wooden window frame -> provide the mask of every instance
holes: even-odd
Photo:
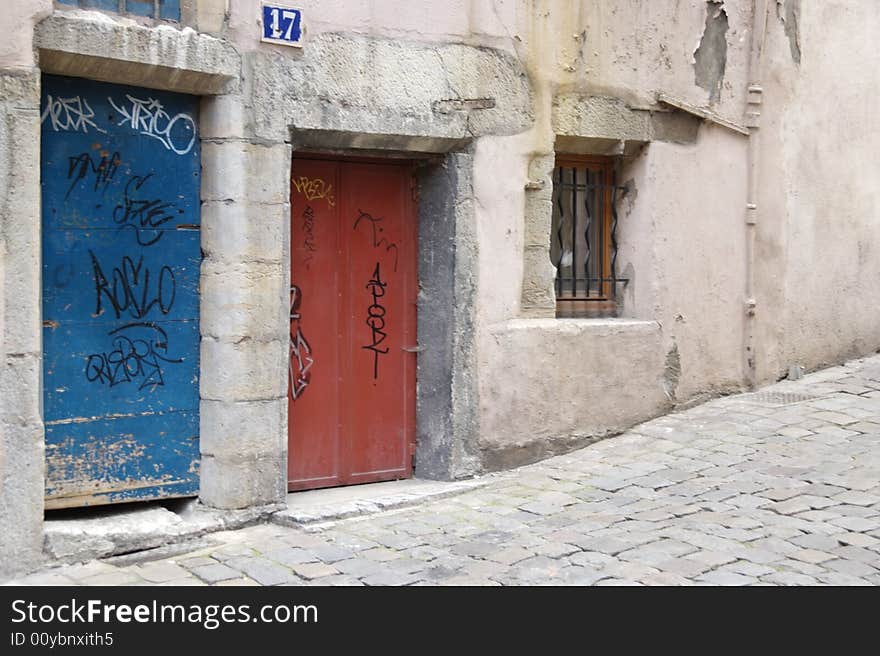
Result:
[[[566,295],[558,276],[553,284],[556,294],[556,317],[561,318],[580,318],[616,316],[618,307],[612,273],[612,263],[613,253],[611,233],[614,216],[613,202],[616,169],[614,157],[591,155],[557,154],[554,162],[553,179],[554,189],[552,194],[554,219],[551,223],[551,232],[555,223],[557,195],[556,186],[560,168],[569,169],[588,170],[592,173],[600,173],[603,197],[601,205],[602,211],[600,233],[603,239],[598,252],[593,244],[591,256],[599,254],[602,268],[600,275],[601,279],[596,287],[591,287],[588,297],[585,289],[576,291],[583,297]],[[556,237],[551,233],[551,241]]]

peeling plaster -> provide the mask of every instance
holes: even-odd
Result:
[[[710,94],[710,104],[719,101],[727,60],[727,45],[726,36],[729,26],[728,16],[723,4],[717,0],[708,0],[705,28],[699,44],[694,54],[695,83]]]
[[[800,0],[777,0],[776,5],[778,18],[783,23],[785,34],[789,41],[790,50],[792,58],[795,63],[799,64],[801,60],[801,48],[799,31],[800,15]]]
[[[676,397],[676,392],[681,375],[681,367],[680,356],[677,344],[673,344],[672,348],[667,353],[664,365],[663,384],[664,390],[667,396],[670,400],[674,401]]]

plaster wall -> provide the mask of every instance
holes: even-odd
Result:
[[[0,24],[4,29],[4,38],[0,46],[0,70],[9,71],[16,69],[32,69],[36,64],[36,59],[33,47],[33,34],[35,25],[41,20],[51,14],[53,6],[52,0],[18,0],[14,2],[4,3],[3,13]]]
[[[786,374],[793,364],[809,370],[880,349],[880,324],[875,310],[880,306],[880,184],[880,163],[876,157],[880,143],[880,121],[873,107],[880,87],[880,70],[875,43],[880,20],[873,3],[832,1],[819,3],[789,1],[771,6],[762,70],[764,93],[761,132],[757,274],[758,371],[760,380],[773,380]]]
[[[406,0],[303,0],[295,4],[308,18],[307,39],[335,33],[343,33],[355,36],[381,38],[405,42],[457,42],[512,50],[510,27],[515,18],[519,3],[506,0],[453,0],[441,3],[416,3]],[[229,3],[228,28],[229,38],[246,50],[271,49],[283,52],[289,49],[265,44],[254,43],[253,34],[259,23],[261,0],[233,0]]]
[[[523,36],[522,51],[542,81],[559,87],[561,91],[587,88],[592,94],[619,97],[635,108],[653,105],[657,92],[664,92],[698,106],[708,105],[712,93],[696,84],[695,56],[707,27],[723,13],[728,25],[723,34],[725,52],[712,53],[711,58],[723,58],[723,74],[713,81],[719,85],[718,98],[711,103],[717,112],[733,120],[740,120],[745,96],[744,80],[746,75],[751,24],[751,2],[739,0],[652,0],[604,0],[600,2],[585,0],[562,3],[545,0],[528,0],[518,4],[516,33]]]
[[[662,327],[665,371],[663,385],[671,403],[687,402],[699,396],[733,391],[743,385],[742,355],[743,325],[743,283],[745,275],[743,200],[746,196],[746,138],[722,127],[704,123],[694,145],[655,142],[644,150],[646,170],[631,177],[633,198],[623,205],[632,209],[629,217],[623,217],[621,236],[635,260],[621,259],[622,269],[635,278],[634,294],[650,285],[646,298],[634,297],[631,311],[624,305],[624,313],[659,322]],[[650,250],[648,262],[639,250]]]

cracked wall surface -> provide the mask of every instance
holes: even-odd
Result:
[[[727,61],[727,35],[729,24],[727,13],[723,3],[711,0],[707,3],[705,28],[697,48],[694,53],[695,84],[709,92],[709,102],[714,105],[720,98]]]
[[[779,19],[783,24],[785,34],[788,40],[792,59],[795,63],[800,63],[801,59],[800,30],[799,31],[800,15],[800,0],[777,0],[777,15]]]

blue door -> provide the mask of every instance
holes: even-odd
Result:
[[[44,76],[41,105],[42,257],[44,418],[46,430],[46,508],[58,508],[193,495],[198,492],[199,314],[198,293],[200,258],[200,152],[197,126],[198,104],[195,97],[71,78]]]

